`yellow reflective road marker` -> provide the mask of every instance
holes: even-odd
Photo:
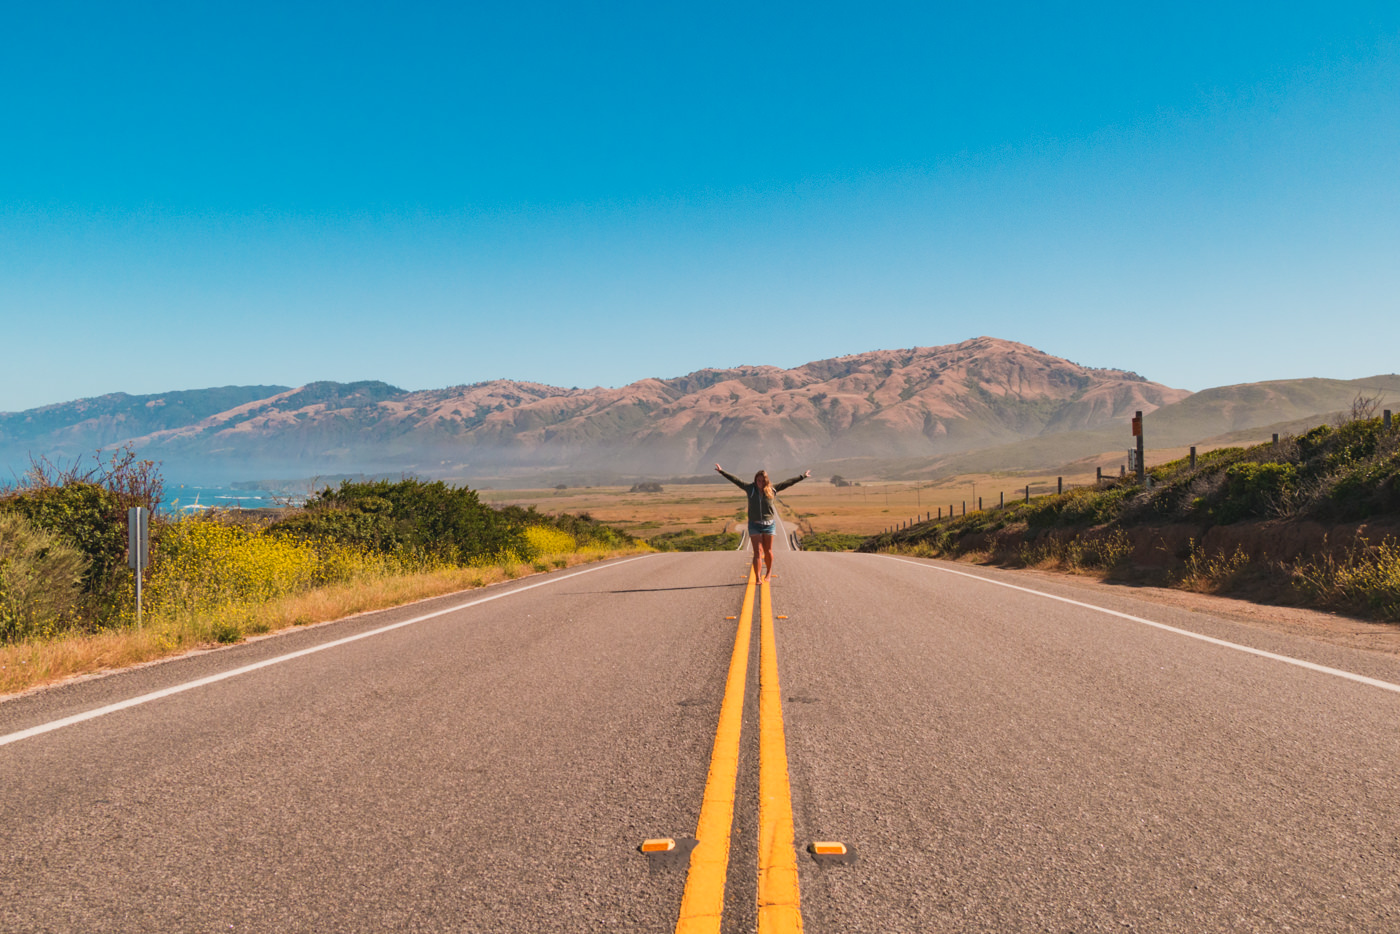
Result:
[[[743,707],[755,596],[756,578],[751,571],[740,613],[734,647],[696,833],[697,844],[691,853],[688,874],[676,930],[677,934],[719,934],[722,916],[738,766]]]
[[[789,777],[779,682],[770,586],[765,581],[761,587],[760,677],[760,704],[759,841],[757,895],[757,934],[788,934],[802,931],[798,877]]]
[[[654,853],[669,852],[675,849],[676,845],[674,838],[652,838],[643,841],[639,846],[639,850],[644,853]]]
[[[833,841],[816,841],[811,844],[809,848],[814,855],[846,855],[848,851],[844,843]]]

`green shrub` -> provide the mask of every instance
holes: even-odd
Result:
[[[0,513],[0,641],[10,642],[33,636],[50,635],[71,624],[77,615],[83,595],[82,582],[89,563],[82,553],[53,532],[37,527],[20,515]]]
[[[1132,554],[1132,543],[1125,532],[1116,529],[1102,534],[1072,535],[1057,534],[1036,542],[1022,545],[1017,556],[1022,563],[1031,566],[1051,564],[1070,569],[1088,569],[1111,570],[1124,564]]]
[[[157,516],[164,488],[154,461],[139,460],[129,445],[114,452],[104,460],[99,453],[90,466],[82,458],[63,466],[36,460],[18,486],[0,491],[0,512],[22,515],[33,526],[53,533],[86,557],[82,604],[79,615],[85,624],[96,629],[119,623],[129,610],[130,573],[126,566],[127,509],[141,505]],[[152,537],[159,535],[159,524],[152,524]]]
[[[728,532],[700,535],[688,529],[675,532],[663,533],[647,540],[650,545],[660,551],[680,551],[684,552],[703,551],[717,551],[736,550],[742,539],[738,533]]]
[[[580,549],[600,548],[605,549],[621,548],[636,544],[637,538],[594,519],[588,513],[551,515],[537,512],[534,507],[525,508],[511,505],[501,508],[498,513],[512,525],[522,528],[537,527],[553,528],[572,536]]]
[[[868,536],[856,534],[831,532],[814,532],[802,537],[801,546],[804,551],[838,552],[855,551],[867,540]]]
[[[1400,622],[1400,543],[1393,539],[1387,539],[1375,545],[1361,537],[1340,561],[1328,555],[1293,568],[1294,584],[1300,593],[1314,602],[1326,605],[1370,610],[1384,619]]]
[[[1296,488],[1298,470],[1293,464],[1270,462],[1242,462],[1231,465],[1225,472],[1224,500],[1214,508],[1214,517],[1218,522],[1227,523],[1250,517],[1260,518],[1284,512],[1291,502]]]
[[[392,555],[421,556],[451,563],[466,564],[499,554],[530,555],[530,547],[524,536],[524,525],[480,502],[474,490],[451,487],[440,481],[428,482],[410,478],[398,481],[343,482],[339,488],[322,490],[298,513],[272,526],[277,532],[296,538],[326,540]]]
[[[1074,489],[1062,494],[1042,497],[1021,505],[1020,517],[1025,519],[1029,526],[1043,528],[1062,526],[1097,525],[1107,522],[1116,517],[1126,499],[1133,495],[1135,488],[1127,484],[1120,484],[1107,489],[1084,488]]]

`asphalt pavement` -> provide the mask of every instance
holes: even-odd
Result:
[[[741,606],[747,553],[661,554],[513,582],[24,696],[0,704],[0,931],[673,931],[688,875],[684,860],[661,866],[636,851],[643,838],[694,835],[706,783]],[[1003,572],[878,556],[781,552],[771,590],[805,931],[1400,931],[1400,692],[1400,660],[1269,633],[1199,614]],[[759,640],[756,625],[750,654],[722,931],[753,931],[757,837]],[[812,840],[846,841],[856,861],[820,864],[801,851]],[[174,693],[6,743],[18,733],[162,691]]]

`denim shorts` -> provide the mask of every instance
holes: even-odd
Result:
[[[748,533],[750,536],[763,535],[773,535],[776,531],[776,520],[771,520],[767,522],[760,522],[750,521],[748,524]]]

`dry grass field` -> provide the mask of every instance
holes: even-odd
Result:
[[[1029,484],[1032,496],[1055,492],[1060,476],[1066,487],[1093,484],[1098,466],[1108,475],[1118,473],[1125,457],[1115,453],[1075,462],[1057,470],[1022,473],[980,473],[920,482],[888,481],[872,477],[849,477],[856,486],[836,487],[825,477],[815,476],[781,494],[786,521],[799,521],[803,531],[873,534],[915,516],[976,509],[978,496],[986,507],[1023,496]],[[687,530],[704,535],[735,529],[745,516],[743,495],[730,484],[667,484],[662,493],[632,493],[627,486],[576,487],[565,489],[492,489],[479,491],[483,501],[498,505],[516,504],[548,513],[584,512],[640,537]],[[1188,448],[1149,450],[1146,460],[1151,465],[1187,456]]]

